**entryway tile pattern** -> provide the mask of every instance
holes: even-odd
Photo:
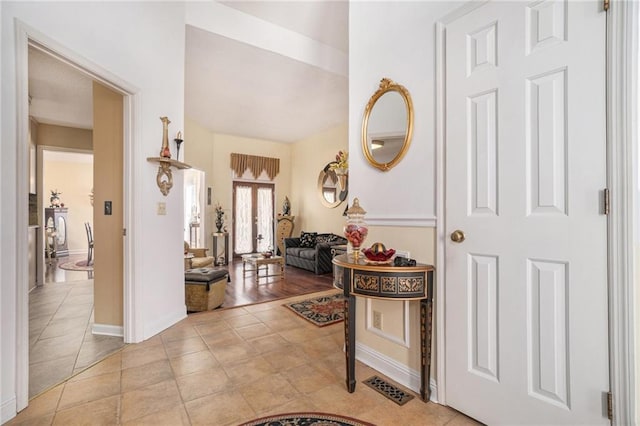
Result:
[[[33,396],[71,376],[124,346],[122,337],[98,336],[91,334],[91,328],[93,321],[93,280],[86,280],[46,283],[33,289],[29,296],[29,396]]]
[[[235,425],[259,417],[277,413],[301,411],[320,411],[350,416],[379,425],[446,425],[451,426],[474,425],[479,424],[452,409],[436,404],[422,402],[418,396],[401,407],[360,382],[375,374],[384,377],[378,372],[358,362],[356,369],[358,384],[355,392],[350,394],[345,390],[343,323],[320,328],[309,323],[282,306],[283,300],[273,302],[195,314],[145,342],[130,345],[32,400],[29,407],[7,424],[14,425],[65,425],[74,424]],[[305,299],[308,295],[289,299]]]

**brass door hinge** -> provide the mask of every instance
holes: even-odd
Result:
[[[610,192],[608,188],[605,188],[603,192],[603,214],[605,215],[609,215],[610,211]]]
[[[127,234],[126,228],[123,228],[123,236],[126,236]]]
[[[610,6],[610,0],[603,0],[603,7],[604,11],[608,11]]]
[[[607,411],[608,419],[611,420],[613,419],[613,399],[612,392],[610,391],[608,392],[607,393]]]

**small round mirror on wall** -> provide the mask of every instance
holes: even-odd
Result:
[[[362,148],[368,162],[373,166],[383,171],[388,171],[398,163],[406,153],[411,141],[413,125],[413,107],[410,95],[404,86],[395,83],[389,79],[383,78],[378,89],[373,95],[366,106],[362,126]]]
[[[347,175],[340,176],[330,167],[332,163],[328,163],[319,173],[318,182],[318,194],[323,205],[330,208],[334,208],[341,204],[346,199],[348,190],[347,181]]]

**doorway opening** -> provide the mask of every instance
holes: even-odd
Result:
[[[124,345],[122,336],[100,336],[93,333],[95,315],[93,238],[94,218],[93,198],[94,192],[93,78],[64,63],[53,55],[30,44],[28,48],[29,104],[29,191],[34,194],[36,208],[34,225],[30,224],[30,231],[33,235],[28,248],[30,262],[28,307],[29,339],[28,394],[30,398],[98,361]]]

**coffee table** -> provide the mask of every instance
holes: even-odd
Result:
[[[256,283],[258,283],[259,278],[264,278],[274,276],[280,276],[283,280],[285,276],[284,259],[282,256],[273,255],[270,257],[266,257],[259,253],[254,253],[241,256],[243,264],[243,277],[245,277],[247,272],[255,272]],[[269,274],[269,264],[279,265],[280,267],[279,274],[277,268],[274,274]],[[264,266],[264,274],[260,276],[260,269]],[[248,263],[250,268],[246,268]]]

